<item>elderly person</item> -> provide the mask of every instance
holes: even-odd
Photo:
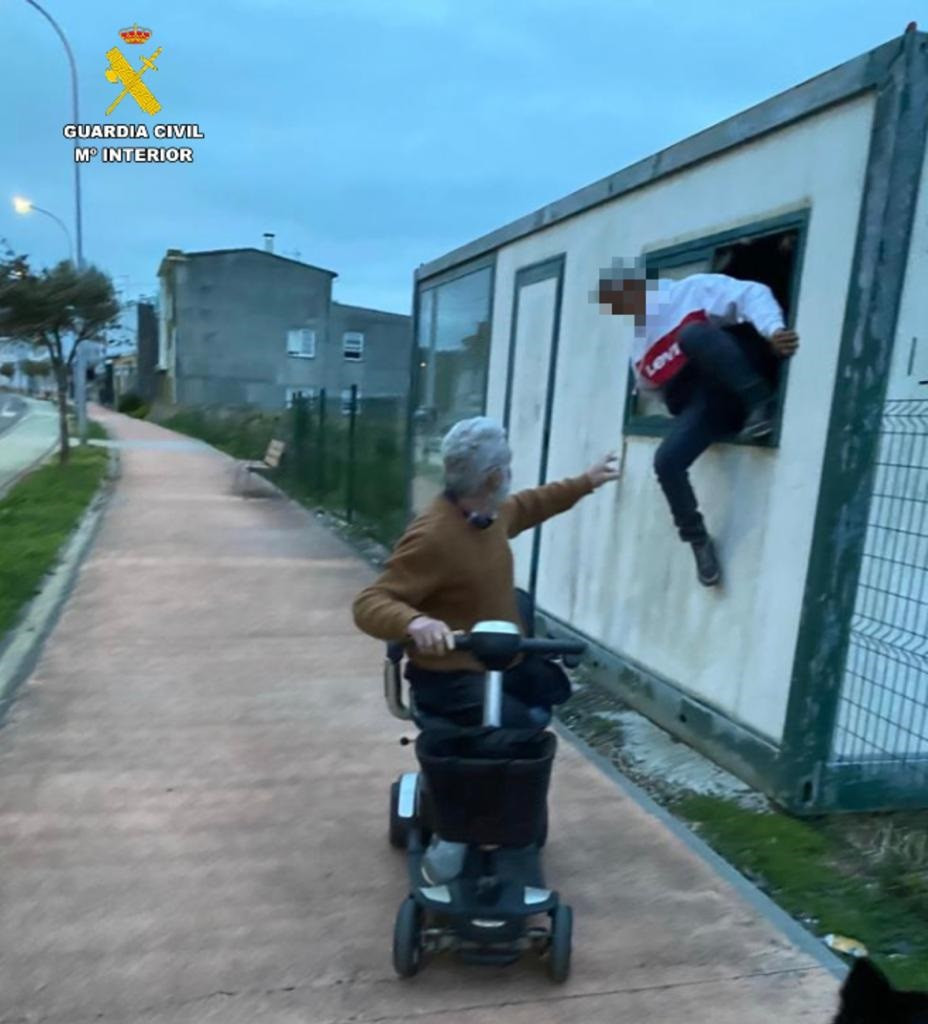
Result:
[[[509,495],[511,453],[502,427],[483,417],[458,422],[445,437],[442,447],[445,472],[445,492],[405,531],[379,579],[356,598],[353,611],[359,629],[384,642],[411,640],[413,648],[407,672],[417,710],[466,726],[481,724],[485,670],[469,654],[455,650],[455,630],[468,631],[481,620],[509,621],[523,629],[516,600],[510,539],[573,507],[579,500],[618,475],[615,456],[608,456],[582,476]],[[565,701],[570,695],[569,684],[561,669],[548,660],[529,657],[504,673],[502,723],[506,727],[542,728],[550,721],[551,706]],[[466,846],[435,836],[422,861],[422,873],[433,885],[448,882],[461,873]]]
[[[516,602],[510,539],[573,507],[582,498],[618,476],[616,457],[608,456],[581,476],[509,495],[511,454],[504,430],[492,420],[481,417],[457,423],[441,445],[445,471],[445,492],[413,523],[399,541],[381,577],[357,597],[353,608],[356,625],[364,632],[385,642],[411,640],[413,647],[407,673],[416,706],[422,712],[451,719],[462,726],[481,723],[484,669],[469,653],[455,651],[454,631],[467,631],[480,621],[504,620],[524,628]],[[507,672],[504,681],[503,725],[517,727],[548,724],[551,706],[567,699],[570,690],[561,672],[544,659],[528,658]]]

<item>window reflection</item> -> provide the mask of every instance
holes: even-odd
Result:
[[[413,511],[420,512],[437,496],[441,487],[440,443],[443,436],[456,421],[485,413],[490,337],[490,303],[492,268],[485,267],[442,284],[420,289],[417,340],[418,361],[415,386]]]

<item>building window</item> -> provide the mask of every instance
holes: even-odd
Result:
[[[347,416],[351,414],[352,408],[352,388],[349,387],[342,390],[341,397],[341,414]],[[356,393],[356,401],[355,414],[360,416],[362,407],[362,394],[359,388]]]
[[[287,349],[288,355],[303,358],[314,358],[316,353],[316,332],[308,328],[298,328],[287,331]]]
[[[413,512],[420,512],[442,489],[441,439],[454,422],[485,413],[490,349],[490,328],[495,261],[492,257],[419,285],[417,299],[414,379],[412,387],[415,477],[413,489]]]
[[[364,347],[364,334],[361,332],[345,332],[343,335],[343,349],[344,359],[350,361],[360,361],[363,359]]]
[[[806,210],[768,221],[711,236],[675,247],[645,254],[647,268],[665,279],[680,279],[696,273],[721,273],[738,279],[756,281],[769,286],[784,312],[787,323],[791,325],[795,319],[808,214]],[[760,441],[740,442],[770,448],[778,443],[781,416],[789,364],[776,357],[767,343],[750,324],[744,323],[728,328],[758,372],[774,387],[778,395],[778,410],[773,432]],[[658,392],[638,390],[634,374],[629,370],[629,399],[626,405],[625,434],[661,437],[667,433],[672,419]]]
[[[291,409],[296,401],[303,401],[309,406],[311,406],[316,396],[315,389],[310,387],[305,388],[286,388],[286,407]]]

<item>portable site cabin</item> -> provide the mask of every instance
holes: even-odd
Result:
[[[518,583],[532,588],[548,625],[589,639],[598,670],[631,704],[797,813],[928,805],[928,172],[924,163],[928,98],[928,35],[911,29],[900,38],[418,268],[416,275],[414,382],[410,434],[410,512],[417,512],[438,492],[440,437],[455,420],[485,413],[506,422],[514,451],[513,486],[525,487],[575,474],[611,447],[626,447],[623,480],[515,543]],[[801,350],[779,379],[780,418],[766,445],[719,444],[697,461],[692,478],[724,563],[725,585],[707,590],[696,583],[690,549],[678,540],[651,464],[668,419],[661,408],[637,393],[628,367],[632,324],[604,314],[589,296],[613,258],[638,256],[667,277],[712,269],[769,283],[802,337]]]

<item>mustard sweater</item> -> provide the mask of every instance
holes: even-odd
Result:
[[[513,557],[508,540],[569,509],[594,489],[588,477],[584,476],[517,493],[506,500],[494,524],[483,530],[471,525],[461,510],[443,495],[407,528],[378,580],[359,594],[352,608],[357,627],[374,638],[389,642],[405,640],[410,622],[421,614],[443,621],[453,630],[468,630],[480,621],[503,620],[522,626],[514,597]],[[419,667],[437,671],[482,670],[477,662],[465,652],[453,652],[442,657],[426,657],[413,652],[412,659]]]

